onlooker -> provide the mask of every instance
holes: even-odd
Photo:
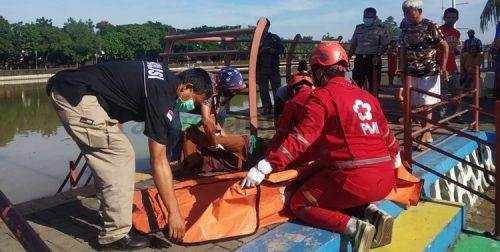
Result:
[[[494,91],[494,95],[498,101],[499,98],[500,100],[500,53],[498,52],[500,49],[500,22],[498,22],[496,27],[496,31],[494,45],[497,49],[497,53],[495,59],[495,78]]]
[[[166,153],[166,147],[172,125],[174,110],[185,112],[190,110],[212,95],[212,90],[208,73],[198,68],[188,70],[183,72],[177,77],[160,64],[153,62],[127,61],[123,62],[108,62],[72,70],[61,71],[51,78],[47,85],[47,93],[51,96],[54,107],[65,129],[81,150],[93,173],[101,206],[103,224],[98,240],[102,248],[129,250],[147,247],[150,243],[149,239],[130,231],[132,226],[132,205],[134,189],[135,159],[133,147],[118,125],[128,121],[144,122],[144,133],[148,138],[150,157],[150,164],[155,184],[158,189],[160,197],[168,212],[168,237],[175,242],[181,241],[185,231],[185,220],[180,214],[176,197],[173,188],[173,177]]]
[[[446,64],[448,57],[448,46],[436,24],[428,19],[423,18],[422,13],[423,4],[422,0],[405,0],[402,5],[403,12],[405,17],[400,26],[401,30],[400,41],[401,46],[400,51],[400,68],[402,74],[411,76],[411,83],[412,87],[440,95],[440,82],[439,73],[443,74],[446,81],[448,78],[448,73],[446,69]],[[435,97],[418,92],[412,90],[410,99],[412,107],[424,107],[420,115],[430,120],[432,119],[432,110],[423,106],[435,104],[441,100]],[[429,129],[422,134],[421,141],[428,143],[434,141]],[[436,59],[436,51],[438,46],[442,52],[441,66]],[[422,128],[433,125],[421,119]],[[419,149],[424,149],[424,145],[418,145]]]
[[[448,88],[448,91],[441,91],[443,95],[448,94],[447,97],[454,97],[462,93],[461,89],[460,80],[460,73],[459,73],[455,58],[456,55],[460,55],[460,48],[461,44],[460,39],[460,32],[453,27],[459,18],[459,13],[457,9],[453,8],[449,8],[444,11],[443,16],[444,24],[441,26],[439,28],[444,38],[448,44],[449,49],[448,58],[446,65],[446,69],[449,74],[449,80],[447,81],[441,78],[441,87]],[[441,106],[439,111],[442,118],[446,117],[448,108],[453,106]],[[441,50],[437,50],[437,56],[438,62],[442,58],[442,54]],[[456,105],[455,114],[461,108]],[[461,121],[461,116],[455,119]]]
[[[389,84],[391,87],[394,83],[394,78],[398,75],[397,71],[398,71],[397,65],[398,61],[398,50],[396,40],[391,40],[387,51],[388,63],[388,78]]]
[[[336,40],[340,43],[342,42],[343,38],[343,36],[341,35],[339,35]]]
[[[374,94],[374,89],[373,85],[375,80],[373,80],[374,72],[376,70],[377,78],[377,82],[380,86],[381,76],[381,57],[385,52],[389,43],[386,32],[383,26],[375,24],[376,17],[376,10],[373,8],[365,8],[363,15],[363,24],[357,25],[351,41],[352,43],[348,54],[349,60],[355,53],[354,67],[352,75],[354,81],[359,87],[363,87],[365,83],[365,79],[368,80],[370,93]]]
[[[270,82],[273,94],[273,97],[276,96],[277,91],[281,84],[281,79],[279,66],[280,62],[279,55],[284,52],[284,47],[279,36],[275,34],[268,32],[270,25],[270,21],[267,19],[267,24],[264,30],[263,36],[260,43],[256,71],[256,81],[259,87],[259,91],[263,109],[261,115],[267,115],[272,114],[272,109],[273,107],[269,93],[268,83]]]
[[[470,88],[473,85],[476,67],[480,65],[483,59],[482,50],[482,41],[475,37],[475,31],[471,29],[467,32],[469,39],[464,41],[463,48],[463,52],[461,60],[461,69],[462,74],[461,78],[466,88]]]

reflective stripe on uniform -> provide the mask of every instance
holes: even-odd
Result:
[[[390,130],[389,130],[381,137],[386,138],[389,136]]]
[[[285,146],[280,145],[279,149],[289,160],[293,160],[293,158],[289,151],[284,147]]]
[[[393,138],[392,142],[388,145],[389,148],[395,144],[396,140],[396,138]]]
[[[301,135],[295,132],[292,132],[291,135],[292,135],[298,139],[300,141],[306,145],[306,147],[309,147],[310,145],[310,143]]]
[[[375,158],[359,160],[350,161],[338,163],[331,166],[331,168],[339,168],[353,166],[364,165],[377,163],[381,162],[390,161],[392,157],[388,156],[384,156],[384,157]]]

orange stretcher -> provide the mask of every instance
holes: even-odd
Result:
[[[308,177],[316,171],[312,169],[298,168],[270,174],[258,187],[241,189],[240,184],[241,180],[246,176],[247,172],[240,172],[189,180],[175,184],[174,188],[180,211],[186,222],[186,232],[182,242],[186,244],[210,241],[221,239],[251,235],[255,233],[258,229],[272,224],[285,222],[294,218],[287,208],[287,202],[300,183],[294,183]],[[133,225],[140,233],[148,233],[166,230],[168,215],[156,189],[148,189],[134,192]],[[397,178],[397,186],[386,198],[405,205],[417,205],[423,183],[408,172],[402,165],[394,171]]]

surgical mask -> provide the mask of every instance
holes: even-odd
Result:
[[[179,97],[176,101],[175,109],[180,112],[188,112],[194,109],[195,108],[193,99],[191,98],[185,101],[184,101]]]
[[[366,26],[370,26],[373,25],[374,21],[374,19],[372,18],[363,18],[363,22]]]

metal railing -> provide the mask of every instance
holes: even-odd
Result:
[[[36,232],[33,229],[16,210],[14,206],[8,199],[0,189],[0,217],[6,224],[10,230],[21,244],[27,251],[34,251],[47,252],[51,251]]]
[[[412,79],[410,76],[405,76],[403,95],[403,132],[404,136],[403,151],[403,158],[409,162],[418,166],[424,170],[433,174],[449,182],[474,194],[495,205],[495,233],[492,237],[500,241],[500,188],[495,183],[495,197],[494,199],[481,192],[473,189],[440,173],[435,171],[419,162],[415,161],[415,159],[432,150],[465,164],[476,170],[483,172],[487,175],[494,176],[496,182],[500,180],[500,173],[497,169],[493,172],[446,151],[440,147],[441,145],[457,136],[465,137],[482,145],[485,145],[493,149],[500,145],[500,141],[497,135],[495,143],[491,143],[480,138],[467,133],[466,130],[479,131],[479,113],[496,118],[496,132],[500,131],[500,101],[496,101],[495,114],[486,111],[480,107],[479,100],[479,84],[480,68],[476,65],[474,83],[474,87],[455,97],[449,98],[430,92],[412,87],[411,83]],[[437,121],[429,119],[419,113],[433,109],[450,103],[465,109],[464,110]],[[418,92],[433,97],[441,99],[441,101],[435,104],[413,109],[411,107],[410,92]],[[432,132],[438,129],[444,129],[452,134],[436,144],[432,145],[417,138],[426,131]],[[473,114],[473,122],[460,129],[458,129],[445,125],[445,123],[457,117],[471,111]],[[425,126],[418,130],[412,131],[412,119],[416,119],[431,124],[430,126]],[[412,149],[414,142],[427,148],[413,157]],[[473,95],[473,104],[467,104],[460,99],[469,95]],[[495,159],[495,167],[500,161],[500,155],[497,149]]]
[[[257,107],[257,96],[256,69],[259,45],[263,35],[264,30],[268,23],[266,17],[262,17],[258,20],[256,28],[236,29],[199,33],[177,35],[176,29],[171,29],[165,38],[166,42],[164,50],[160,55],[163,59],[163,65],[169,65],[170,60],[174,57],[187,57],[224,55],[224,66],[231,66],[232,58],[236,55],[243,55],[248,56],[248,65],[232,66],[237,68],[243,73],[248,73],[248,92],[240,92],[245,95],[248,95],[249,113],[243,112],[231,112],[227,106],[228,113],[239,115],[248,116],[250,120],[250,134],[257,136],[258,132]],[[173,46],[175,41],[194,42],[215,42],[225,46],[225,50],[215,51],[189,52],[172,52]],[[286,53],[287,56],[285,65],[287,73],[283,76],[288,80],[292,74],[293,59],[302,52],[295,52],[297,44],[303,43],[306,44],[316,44],[320,41],[306,40],[302,40],[300,34],[297,34],[293,40],[283,40],[282,42],[290,45]],[[237,43],[250,43],[250,46],[243,46],[249,50],[235,50]],[[208,71],[216,71],[220,68],[211,66],[203,68]]]
[[[82,161],[83,154],[84,153],[80,152],[76,160],[73,160],[69,161],[69,171],[67,175],[56,192],[59,193],[64,189],[69,180],[70,184],[70,187],[72,190],[77,188],[77,186],[88,166],[88,164],[85,160],[79,173],[77,173],[77,167],[79,166],[81,159]],[[83,186],[87,186],[90,182],[92,178],[92,174],[91,172]]]

